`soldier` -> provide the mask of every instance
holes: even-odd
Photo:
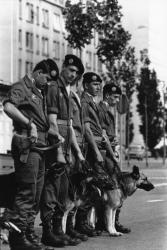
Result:
[[[34,232],[34,221],[39,209],[39,203],[44,182],[45,164],[44,156],[39,149],[47,145],[47,135],[49,131],[49,125],[46,112],[46,89],[48,80],[52,78],[56,80],[58,76],[58,69],[56,63],[50,59],[39,62],[35,67],[31,76],[27,75],[17,83],[13,84],[7,98],[3,104],[5,113],[13,120],[14,134],[12,141],[12,154],[14,161],[16,180],[16,192],[13,206],[9,215],[10,220],[22,233],[18,233],[17,231],[9,232],[9,244],[12,250],[31,250],[38,250],[42,249],[41,245],[38,240]]]
[[[103,88],[103,100],[99,103],[99,107],[101,123],[103,124],[104,134],[105,132],[107,137],[108,137],[113,149],[113,152],[115,152],[115,155],[110,155],[107,151],[106,156],[105,166],[107,170],[107,171],[113,180],[115,181],[116,185],[120,185],[119,181],[118,181],[121,177],[121,172],[116,154],[115,149],[115,148],[118,144],[118,142],[115,133],[115,123],[114,112],[114,108],[117,104],[119,101],[120,97],[122,93],[120,88],[116,85],[112,83],[113,84],[106,84]],[[115,226],[117,231],[124,233],[129,233],[130,229],[125,227],[119,223],[119,217],[120,209],[117,209],[115,221]]]
[[[74,83],[84,72],[84,68],[82,63],[80,59],[74,55],[68,54],[65,58],[60,76],[56,82],[52,82],[49,87],[47,96],[48,114],[49,122],[51,127],[57,134],[57,136],[62,143],[62,147],[59,148],[57,152],[49,156],[51,169],[49,169],[47,174],[42,198],[41,207],[41,218],[43,226],[42,242],[47,245],[53,246],[57,246],[56,239],[60,239],[64,245],[76,245],[82,241],[76,238],[72,238],[66,234],[64,232],[62,228],[62,219],[64,215],[69,188],[69,180],[67,175],[68,169],[71,164],[71,144],[75,147],[76,153],[76,157],[81,161],[85,160],[82,153],[75,139],[74,132],[72,127],[71,112],[71,96],[70,85]],[[50,137],[50,141],[54,143],[54,138]]]
[[[98,95],[101,89],[101,85],[102,81],[99,75],[93,72],[88,72],[83,75],[83,86],[84,90],[83,94],[81,98],[82,113],[84,125],[85,135],[86,142],[88,143],[88,147],[86,156],[86,160],[87,160],[94,173],[94,175],[98,180],[98,182],[102,184],[101,188],[113,188],[113,184],[109,178],[108,174],[105,171],[104,166],[106,147],[110,150],[112,149],[107,140],[106,142],[103,136],[103,131],[100,123],[99,116],[99,111],[95,99]],[[81,231],[80,232],[88,234],[89,236],[93,236],[97,234],[92,234],[90,228],[87,224],[87,214],[88,212],[85,208],[85,211],[81,212],[79,217],[80,219],[77,224],[77,228]],[[94,201],[99,202],[100,201]]]
[[[83,167],[84,161],[79,161],[77,156],[76,155],[76,151],[72,144],[72,166],[69,173],[70,178],[73,190],[76,190],[77,195],[76,193],[74,200],[74,204],[76,205],[69,213],[67,220],[67,227],[66,229],[68,234],[72,236],[80,239],[83,241],[89,240],[88,239],[87,235],[79,233],[76,229],[74,224],[76,224],[74,222],[76,218],[76,214],[78,209],[82,203],[81,201],[77,203],[76,199],[80,199],[81,192],[79,190],[83,188],[80,186],[81,182],[79,185],[75,185],[79,178],[84,178]],[[83,154],[84,150],[85,143],[83,134],[84,130],[82,122],[81,107],[80,98],[77,92],[76,88],[78,84],[75,83],[72,87],[71,89],[72,117],[72,124],[74,131],[77,143],[80,148]]]

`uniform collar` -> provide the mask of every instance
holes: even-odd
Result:
[[[32,79],[27,75],[23,78],[25,83],[25,84],[27,87],[28,88],[32,89],[33,93],[37,95],[38,97],[43,98],[41,93],[36,87],[34,81],[33,83],[33,79]]]
[[[80,107],[81,105],[80,99],[77,93],[71,90],[71,94],[74,99],[75,97],[75,99]]]
[[[85,90],[82,95],[82,96],[87,103],[92,102],[94,102],[93,98],[94,97],[87,92]]]

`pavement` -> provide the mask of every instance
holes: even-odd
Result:
[[[166,166],[162,165],[162,159],[155,159],[149,158],[149,165],[150,166],[146,167],[145,161],[139,161],[131,160],[129,167],[126,161],[122,163],[122,171],[132,171],[133,165],[137,165],[141,170],[151,181],[155,185],[155,189],[150,192],[145,192],[139,189],[134,196],[130,197],[125,201],[122,213],[121,214],[121,223],[131,227],[132,231],[130,234],[115,238],[110,238],[106,232],[100,237],[91,238],[86,242],[82,243],[76,247],[79,250],[86,250],[84,249],[93,250],[109,250],[107,249],[116,250],[166,250],[167,248],[167,204],[167,161]],[[41,235],[41,231],[39,215],[36,220],[36,227],[37,233]],[[0,250],[9,250],[8,245],[0,244]],[[65,249],[72,250],[74,247],[69,246]]]

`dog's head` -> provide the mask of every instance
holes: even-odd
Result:
[[[154,189],[154,185],[148,180],[147,176],[146,176],[142,173],[140,173],[139,168],[137,166],[133,166],[133,170],[131,174],[131,175],[136,181],[136,187],[140,189],[142,189],[146,191],[150,191],[150,190]]]

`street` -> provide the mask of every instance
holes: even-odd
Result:
[[[71,249],[86,250],[84,249],[93,250],[109,250],[107,249],[116,250],[166,250],[167,248],[167,181],[167,169],[163,168],[158,164],[149,164],[149,168],[144,168],[144,162],[137,162],[133,161],[135,162],[131,162],[131,166],[134,164],[138,165],[141,169],[143,173],[147,175],[155,186],[155,189],[149,192],[141,190],[137,190],[135,194],[128,198],[124,203],[120,218],[120,222],[125,225],[131,228],[132,232],[129,234],[118,237],[109,237],[106,232],[102,236],[91,238],[86,242],[82,243],[75,247],[66,247],[66,249]],[[39,216],[36,221],[36,226],[39,232],[41,231],[41,227],[39,227]],[[10,250],[7,246],[1,244],[1,250]],[[123,169],[123,170],[127,170],[125,163]],[[156,169],[154,166],[156,165]]]

